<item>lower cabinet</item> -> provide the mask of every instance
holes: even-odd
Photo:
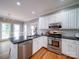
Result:
[[[32,54],[32,40],[19,44],[18,49],[18,59],[29,59],[29,58]]]
[[[29,58],[32,54],[32,40],[27,41],[22,43],[16,44],[11,44],[11,50],[10,55],[10,59],[29,59]]]
[[[68,55],[68,43],[65,38],[65,41],[63,38],[62,43],[62,53]]]
[[[79,59],[79,45],[77,45],[77,55]]]
[[[37,50],[38,52],[38,44],[37,46],[38,42],[38,38],[34,38],[36,39],[33,39],[33,55]]]
[[[69,46],[68,49],[68,55],[73,57],[77,57],[76,52],[77,54],[76,49],[76,45],[72,44],[67,45]]]
[[[67,39],[62,39],[62,53],[68,56],[74,57],[75,58],[79,58],[79,45],[76,43],[79,43],[79,41]]]
[[[47,47],[47,37],[46,36],[43,36],[33,39],[33,54],[39,50],[39,49],[43,47]]]
[[[47,47],[47,37],[46,36],[42,36],[37,38],[36,38],[32,40],[27,41],[22,43],[16,44],[11,44],[11,50],[10,55],[10,59],[29,59],[30,56],[31,58],[32,54],[33,54],[39,50],[39,49],[43,47]]]

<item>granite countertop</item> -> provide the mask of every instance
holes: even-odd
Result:
[[[74,37],[62,36],[62,39],[67,39],[74,40],[78,40],[79,42],[79,37]]]
[[[12,37],[8,39],[14,44],[17,44],[25,42],[33,39],[36,38],[40,37],[42,35],[38,35],[36,36],[27,36],[26,40],[24,37],[25,36],[19,36],[19,38]]]
[[[10,38],[10,41],[14,44],[19,44],[27,41],[32,40],[35,38],[42,37],[40,36],[45,36],[47,35],[35,35],[31,36],[27,36],[26,40],[24,37],[25,36],[19,36],[19,38],[18,39],[14,37]],[[62,36],[61,40],[62,39],[67,39],[74,40],[78,40],[79,42],[79,37],[74,37]],[[47,37],[48,37],[49,36],[47,36]]]

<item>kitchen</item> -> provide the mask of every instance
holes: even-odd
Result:
[[[9,12],[7,16],[0,16],[0,39],[1,37],[0,42],[0,59],[29,59],[29,58],[31,59],[36,58],[37,59],[35,55],[39,55],[38,59],[42,59],[44,58],[39,58],[42,54],[43,52],[40,54],[38,54],[40,49],[43,47],[49,51],[50,51],[59,55],[63,55],[68,57],[72,59],[79,59],[79,1],[73,2],[76,0],[73,0],[72,3],[70,1],[69,5],[65,5],[64,7],[64,4],[62,5],[63,7],[53,10],[39,16],[32,19],[28,21],[22,20],[22,19],[20,15],[19,19],[21,19],[21,20],[17,20],[16,21],[17,17],[12,17],[12,14],[10,13]],[[37,14],[33,11],[32,10],[33,17]],[[55,58],[58,59],[65,59],[63,58],[61,57],[62,58],[58,57],[60,58]],[[47,58],[53,59],[55,57],[49,58],[51,57]],[[22,5],[18,6],[21,7],[21,6]],[[68,1],[64,2],[65,3]],[[69,58],[65,58],[66,59],[67,59]],[[46,55],[45,53],[44,55]]]

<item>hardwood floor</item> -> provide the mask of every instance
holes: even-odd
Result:
[[[75,59],[67,56],[57,54],[47,50],[46,48],[41,48],[40,50],[33,55],[30,59]]]

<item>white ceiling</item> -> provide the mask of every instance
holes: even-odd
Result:
[[[0,0],[0,15],[3,16],[8,16],[8,17],[23,21],[27,21],[32,20],[32,19],[37,18],[41,15],[47,14],[48,13],[54,10],[63,6],[69,5],[74,3],[79,2],[79,0]],[[21,6],[17,6],[17,4],[15,4],[19,1],[21,4]],[[33,11],[37,12],[34,14],[32,14],[32,10]]]

